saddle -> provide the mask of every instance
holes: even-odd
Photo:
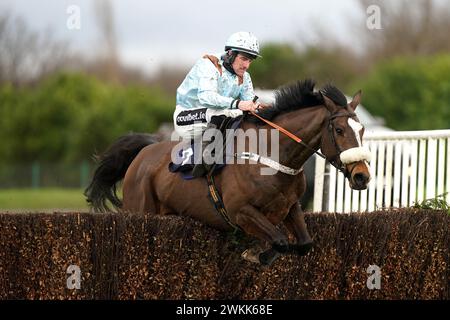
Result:
[[[196,178],[192,174],[192,170],[194,166],[194,161],[196,153],[195,147],[199,144],[192,139],[189,144],[178,152],[177,157],[175,163],[170,161],[169,166],[169,171],[173,173],[179,172],[184,180],[191,180]],[[226,150],[227,142],[228,136],[227,138],[226,132],[228,129],[235,130],[238,128],[242,121],[243,115],[235,118],[227,117],[221,122],[219,129],[221,132],[223,137],[226,137],[223,142],[223,150]],[[226,155],[224,152],[224,157],[222,163],[217,163],[212,165],[210,171],[207,175],[210,176],[214,176],[223,169],[226,165]],[[231,138],[235,138],[232,135]]]

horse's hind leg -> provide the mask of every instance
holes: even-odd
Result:
[[[312,248],[313,242],[308,232],[306,224],[304,218],[304,213],[301,208],[299,203],[296,203],[290,210],[284,221],[285,225],[291,233],[295,236],[297,240],[297,244],[288,246],[290,250],[300,255],[304,255]]]
[[[143,176],[142,178],[137,180],[129,179],[125,179],[123,189],[123,210],[125,211],[137,213],[143,213],[158,214],[157,199],[155,194],[152,188],[150,183],[150,179]]]
[[[252,235],[261,240],[269,243],[273,247],[263,252],[263,248],[257,249],[250,249],[250,251],[246,251],[248,254],[247,258],[244,252],[244,258],[253,262],[256,256],[260,263],[266,265],[271,263],[278,257],[279,253],[287,252],[289,248],[287,237],[277,228],[260,212],[248,204],[247,206],[243,207],[236,216],[236,222],[247,234]]]

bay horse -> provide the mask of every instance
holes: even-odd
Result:
[[[189,216],[219,230],[231,231],[233,224],[263,244],[246,251],[243,258],[269,266],[281,253],[296,253],[303,256],[311,249],[313,242],[308,232],[299,200],[306,188],[306,181],[302,166],[310,156],[320,148],[323,156],[345,174],[351,188],[358,190],[366,189],[370,178],[368,164],[370,153],[362,145],[364,129],[354,112],[361,99],[361,91],[355,95],[350,103],[336,87],[329,85],[318,91],[314,90],[315,84],[313,80],[307,79],[282,87],[275,92],[275,103],[257,114],[262,117],[302,138],[303,145],[283,134],[279,134],[279,163],[292,169],[296,174],[281,172],[271,175],[260,175],[262,163],[229,164],[214,178],[228,215],[229,223],[216,211],[208,198],[208,187],[204,178],[184,181],[180,175],[169,171],[168,166],[171,160],[171,150],[177,142],[169,141],[158,142],[149,134],[130,134],[120,138],[102,155],[92,181],[85,192],[88,202],[94,211],[108,211],[107,200],[117,209],[122,211],[161,215],[173,214]],[[271,129],[269,125],[252,115],[247,115],[240,124],[241,134],[247,130]],[[279,229],[282,223],[295,238],[297,243],[290,243],[287,235]],[[116,195],[116,185],[123,179],[123,202]]]

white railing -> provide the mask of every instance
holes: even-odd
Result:
[[[342,173],[340,173],[321,158],[316,157],[314,204],[313,211],[344,212],[354,212],[373,211],[381,208],[394,207],[408,207],[424,200],[434,198],[447,192],[445,200],[450,204],[450,130],[433,130],[431,131],[417,131],[366,133],[364,137],[364,144],[370,148],[372,155],[370,166],[371,175],[372,179],[367,190],[359,191],[351,190]]]

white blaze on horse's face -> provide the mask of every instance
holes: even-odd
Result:
[[[340,155],[341,162],[344,164],[354,163],[360,161],[370,161],[371,155],[370,150],[362,146],[362,142],[361,140],[360,133],[363,127],[360,123],[350,118],[349,117],[348,122],[349,126],[353,129],[358,145],[358,147],[353,148],[343,151]]]
[[[355,134],[356,139],[358,143],[358,147],[361,147],[362,145],[360,137],[360,131],[362,130],[363,126],[358,122],[350,118],[348,118],[348,123],[349,125],[353,130]]]

